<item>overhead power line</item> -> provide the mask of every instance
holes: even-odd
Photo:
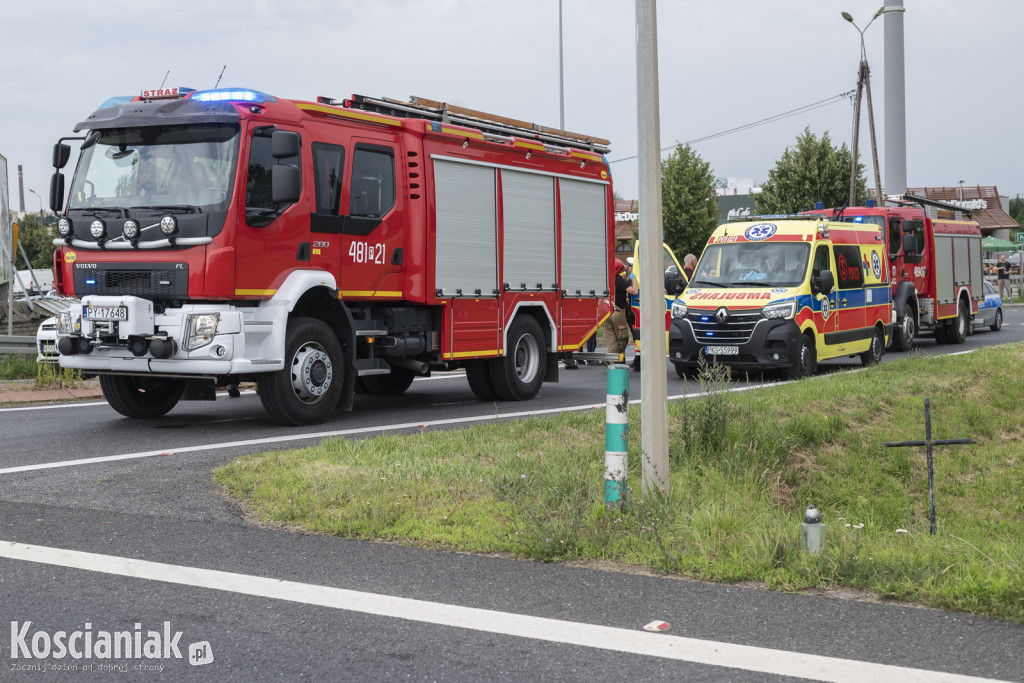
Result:
[[[756,121],[702,137],[662,148],[660,152],[665,152],[673,149],[679,144],[686,146],[743,131],[827,106],[852,97],[856,91],[851,90],[789,111],[778,114]],[[638,154],[610,161],[610,164],[637,158]]]

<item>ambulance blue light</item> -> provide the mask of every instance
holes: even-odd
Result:
[[[712,331],[710,331],[706,333],[706,336],[711,337],[715,336],[715,333]]]
[[[864,217],[862,216],[857,216],[853,218],[854,222],[861,223],[864,221]]]
[[[86,285],[94,285],[96,284],[96,280],[94,278],[90,278],[85,280]]]
[[[701,322],[706,322],[710,321],[710,316],[705,316],[707,315],[700,317]]]
[[[193,93],[191,99],[206,102],[229,101],[235,101],[259,103],[276,102],[276,99],[272,96],[258,91],[246,89],[233,89],[221,89],[202,91]]]

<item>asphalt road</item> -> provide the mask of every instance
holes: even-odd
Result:
[[[604,404],[604,372],[598,367],[562,372],[562,383],[545,386],[538,399],[520,404],[487,404],[476,401],[461,375],[418,380],[404,397],[359,397],[357,408],[315,428],[285,429],[267,421],[255,394],[208,403],[182,403],[161,421],[124,420],[102,402],[0,410],[0,680],[37,680],[40,673],[65,675],[70,680],[496,680],[575,680],[628,677],[639,680],[940,680],[937,672],[1024,681],[1024,627],[959,614],[824,596],[782,594],[757,589],[418,549],[254,527],[215,492],[210,471],[236,454],[311,444],[328,433],[353,438],[393,429],[456,428],[469,419],[514,418],[518,413]],[[170,634],[180,631],[180,658],[25,658],[22,644],[37,651],[61,630],[100,640],[99,631],[139,632],[142,643],[167,622]],[[919,353],[953,352],[1024,339],[1024,309],[1008,309],[1003,332],[975,334],[963,347],[940,346],[922,338]],[[670,397],[698,390],[667,367]],[[190,665],[188,644],[199,644],[196,651],[213,653],[212,663]],[[672,624],[666,633],[644,633],[642,626],[658,619]],[[823,362],[821,372],[839,371],[857,362]],[[631,393],[638,398],[641,373],[631,373]],[[56,672],[54,664],[76,669]]]

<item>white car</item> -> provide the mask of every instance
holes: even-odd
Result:
[[[36,336],[37,356],[36,358],[37,364],[43,364],[59,366],[59,355],[57,349],[57,324],[56,317],[50,317],[43,321],[38,328]]]

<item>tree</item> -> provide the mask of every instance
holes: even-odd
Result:
[[[677,145],[675,150],[661,163],[664,240],[677,255],[689,253],[700,254],[720,218],[715,190],[716,178],[710,167],[690,146]]]
[[[1009,203],[1009,214],[1018,224],[1024,227],[1024,197],[1018,194],[1015,198],[1011,199]]]
[[[825,207],[840,207],[848,204],[850,178],[851,152],[844,142],[839,149],[833,146],[827,131],[818,139],[807,127],[797,138],[795,146],[786,148],[783,155],[768,174],[768,180],[761,185],[761,192],[755,196],[757,211],[762,214],[790,214],[814,209],[816,202],[822,202]],[[863,205],[867,197],[863,163],[857,163],[857,187],[855,205]]]
[[[22,270],[27,268],[23,255],[22,247],[33,268],[40,269],[52,268],[53,255],[55,248],[52,242],[54,238],[50,228],[42,223],[38,215],[26,213],[16,221],[19,226],[19,239],[20,245],[17,256],[17,269]]]

